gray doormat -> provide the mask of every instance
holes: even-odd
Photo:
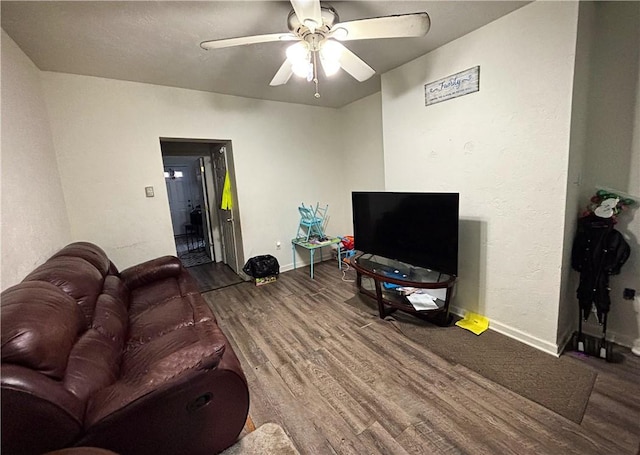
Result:
[[[531,400],[579,424],[582,420],[596,377],[595,371],[580,364],[578,360],[565,356],[557,358],[494,331],[489,330],[478,336],[454,325],[447,327],[440,327],[397,310],[392,316],[388,316],[386,320],[405,336],[423,346],[443,358],[466,367],[522,396]],[[344,302],[351,306],[368,313],[378,316],[377,301],[362,294],[358,294]]]
[[[196,250],[196,251],[184,253],[178,256],[181,262],[185,268],[187,268],[209,263],[213,262],[204,250]]]

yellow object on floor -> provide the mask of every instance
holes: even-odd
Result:
[[[466,312],[465,317],[455,323],[455,325],[467,330],[468,330],[477,335],[479,335],[488,329],[489,325],[489,320],[485,317],[481,315],[474,313],[470,312]]]

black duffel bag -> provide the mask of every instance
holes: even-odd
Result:
[[[262,278],[279,274],[279,264],[276,258],[271,255],[263,255],[250,258],[243,267],[243,271],[248,275],[254,278]]]

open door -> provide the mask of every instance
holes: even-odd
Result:
[[[202,224],[205,250],[215,263],[215,256],[211,226],[211,221],[209,216],[211,208],[210,205],[210,196],[207,184],[205,161],[204,157],[200,157],[198,161],[197,179],[201,186],[202,191],[203,209],[201,214],[202,218]]]
[[[218,151],[213,153],[213,163],[215,178],[217,207],[220,230],[222,238],[222,254],[223,262],[229,266],[235,273],[239,273],[240,269],[236,252],[237,250],[237,242],[235,226],[234,209],[221,209],[223,192],[228,167],[227,146],[222,146]],[[233,200],[233,205],[237,202]]]
[[[169,200],[171,217],[174,234],[176,236],[185,234],[184,226],[190,223],[189,217],[192,209],[191,197],[187,180],[185,177],[188,173],[188,167],[179,165],[177,166],[164,166],[165,175],[169,175],[165,179]]]

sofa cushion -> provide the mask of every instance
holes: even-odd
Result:
[[[98,296],[102,291],[105,276],[90,263],[81,258],[69,256],[60,256],[49,260],[37,268],[26,277],[22,282],[33,281],[41,281],[51,283],[59,288],[75,300],[84,314],[86,326],[91,327],[95,305]]]
[[[85,260],[95,267],[104,277],[109,273],[113,274],[117,273],[117,269],[112,263],[102,249],[96,245],[86,242],[76,242],[68,245],[53,255],[51,258],[66,256],[77,257]]]
[[[157,337],[145,343],[134,343],[127,345],[124,352],[121,367],[121,378],[126,381],[135,382],[144,377],[144,381],[153,383],[174,376],[183,370],[197,366],[207,368],[214,366],[225,349],[226,340],[217,326],[211,320],[197,325],[194,324],[182,327]]]
[[[130,313],[133,314],[139,313],[168,300],[173,299],[177,296],[183,297],[189,295],[200,295],[197,289],[189,287],[183,285],[184,279],[178,276],[169,278],[151,283],[135,289],[131,292],[130,299]]]
[[[105,337],[115,342],[121,348],[127,338],[128,330],[128,315],[125,303],[108,294],[104,293],[98,297],[96,305],[94,317],[91,327],[101,334]]]
[[[35,281],[21,283],[3,292],[1,305],[2,311],[2,347],[1,353],[3,365],[9,363],[27,367],[53,378],[61,379],[64,375],[70,351],[78,336],[85,328],[85,320],[75,300],[51,283]]]
[[[146,343],[130,345],[124,351],[119,380],[114,384],[94,394],[88,405],[85,423],[87,428],[106,418],[113,413],[148,395],[165,390],[172,385],[184,383],[186,377],[200,371],[208,371],[216,367],[224,354],[226,346],[226,338],[217,325],[210,320],[203,323],[187,326],[171,331]]]
[[[144,310],[140,310],[143,305],[137,304],[139,311],[130,315],[128,341],[127,339],[128,349],[133,345],[147,342],[172,330],[206,321],[216,322],[212,312],[207,305],[203,305],[201,294],[192,293],[185,295],[180,295],[152,304],[146,305]]]
[[[144,310],[137,313],[131,316],[129,328],[128,344],[140,344],[162,335],[168,332],[185,326],[194,324],[192,308],[184,302],[184,297],[178,296],[165,300],[155,305],[149,306]]]
[[[125,309],[128,309],[129,303],[129,290],[124,283],[124,282],[119,276],[115,275],[107,275],[105,279],[102,291],[102,293],[113,297],[116,301],[120,302]]]
[[[193,311],[193,317],[195,322],[207,320],[211,320],[216,321],[215,316],[207,304],[203,301],[195,280],[185,271],[176,278],[182,296],[184,296],[186,300],[190,305]]]
[[[64,387],[82,401],[86,401],[92,394],[114,383],[118,379],[122,349],[122,341],[115,340],[105,336],[97,330],[92,328],[86,331],[79,339],[71,351],[64,379]]]
[[[114,383],[119,375],[122,351],[128,332],[128,315],[126,305],[126,289],[117,276],[107,276],[105,280],[105,287],[97,299],[91,328],[81,335],[71,351],[64,381],[66,388],[83,401],[97,391]]]
[[[120,275],[130,289],[134,289],[172,277],[179,275],[182,271],[182,265],[179,259],[173,256],[164,256],[131,267],[122,271]]]

